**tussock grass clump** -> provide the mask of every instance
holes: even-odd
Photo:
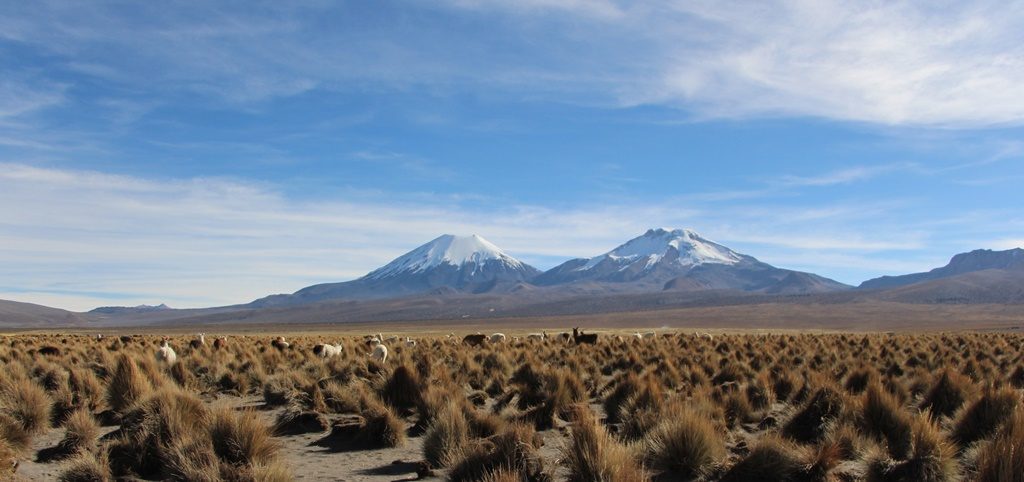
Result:
[[[409,411],[420,404],[423,391],[425,387],[418,371],[410,365],[403,364],[396,367],[380,391],[380,397],[386,404],[399,411]]]
[[[112,475],[106,459],[103,455],[97,455],[83,452],[72,459],[64,466],[60,473],[58,480],[61,482],[108,482],[112,480]]]
[[[269,406],[279,406],[288,404],[293,399],[294,385],[288,380],[280,376],[276,376],[271,378],[262,386],[262,391],[265,404]]]
[[[287,465],[279,461],[268,464],[263,464],[257,465],[251,468],[251,475],[254,482],[289,482],[293,481],[292,472]]]
[[[190,369],[186,366],[186,362],[176,363],[171,366],[169,370],[171,377],[179,387],[187,389],[192,388],[195,384],[195,378]]]
[[[41,462],[63,459],[83,451],[94,453],[99,435],[100,427],[91,414],[84,410],[78,410],[68,417],[65,426],[65,436],[56,446],[41,450],[36,459]]]
[[[15,419],[10,415],[0,412],[0,440],[1,448],[9,449],[13,451],[20,451],[24,450],[30,445],[32,436],[23,426],[19,421]]]
[[[213,482],[221,480],[221,468],[210,439],[198,435],[194,437],[187,436],[173,440],[167,448],[167,455],[163,470],[168,479],[182,481]]]
[[[317,412],[304,410],[299,405],[292,405],[278,415],[275,421],[273,432],[276,435],[295,435],[309,433],[316,433],[323,432],[329,428],[329,423],[325,416]]]
[[[925,396],[921,404],[922,410],[928,410],[936,416],[951,416],[964,404],[968,397],[971,386],[970,379],[947,368],[937,379]]]
[[[16,467],[18,454],[16,449],[6,440],[0,437],[0,479],[5,479],[10,477],[13,473]]]
[[[121,428],[112,434],[114,441],[109,448],[109,456],[111,471],[118,476],[133,474],[144,477],[155,477],[165,472],[169,459],[172,455],[167,449],[172,443],[190,438],[202,437],[205,433],[207,411],[202,401],[193,395],[176,388],[168,387],[152,393],[144,399],[140,400],[123,415]]]
[[[116,413],[122,413],[143,397],[150,392],[150,385],[148,381],[138,368],[136,364],[128,354],[122,354],[118,357],[116,367],[107,389],[107,402],[110,408]]]
[[[620,379],[613,389],[605,398],[603,402],[603,406],[606,416],[606,420],[608,424],[620,423],[622,416],[622,407],[628,399],[640,389],[640,382],[634,373],[630,373],[624,378]]]
[[[437,468],[449,466],[455,457],[463,450],[469,441],[469,425],[462,408],[453,403],[448,403],[434,419],[424,434],[423,447],[424,459],[433,467]]]
[[[586,407],[578,407],[574,414],[574,423],[570,439],[562,452],[562,464],[570,471],[566,479],[570,482],[586,482],[599,481],[632,482],[646,481],[647,477],[643,469],[639,466],[630,450],[616,441],[597,422],[592,412]]]
[[[723,405],[725,411],[726,421],[730,427],[734,427],[739,424],[750,423],[757,420],[754,408],[747,397],[744,391],[731,391],[725,398]]]
[[[963,447],[975,442],[992,436],[1002,424],[1011,418],[1019,402],[1019,395],[1011,388],[995,389],[989,388],[985,391],[980,398],[960,411],[955,418],[955,423],[951,435],[951,439]]]
[[[766,481],[793,482],[806,480],[802,476],[806,473],[807,467],[800,449],[781,439],[773,437],[766,437],[759,440],[750,452],[742,459],[726,471],[724,475],[720,478],[720,482],[753,482]]]
[[[863,407],[863,424],[866,433],[886,443],[890,456],[895,459],[903,459],[910,453],[912,441],[912,430],[913,418],[909,413],[903,410],[892,396],[877,384],[873,384],[867,390]]]
[[[877,380],[877,374],[875,370],[867,368],[863,368],[852,372],[848,375],[844,384],[844,388],[849,392],[855,394],[862,394],[868,387],[870,385]]]
[[[519,417],[521,421],[530,423],[538,430],[547,430],[553,428],[556,424],[556,417],[567,414],[573,403],[581,400],[584,396],[584,390],[578,383],[577,379],[568,377],[562,372],[549,372],[542,375],[542,386],[533,393],[522,393],[522,401],[533,400],[535,404]]]
[[[978,471],[976,480],[983,482],[993,481],[1004,482],[1024,482],[1024,408],[1018,408],[997,434],[993,441],[982,448],[978,458]]]
[[[272,438],[270,431],[254,412],[248,411],[239,412],[227,407],[219,407],[211,412],[209,419],[209,435],[213,443],[214,451],[220,459],[230,464],[249,466],[274,462],[280,444]]]
[[[334,422],[329,434],[313,443],[314,445],[326,448],[333,451],[342,451],[363,450],[402,446],[406,440],[405,423],[397,417],[389,407],[383,405],[379,405],[367,409],[359,415],[347,415]]]
[[[909,459],[896,461],[877,455],[869,457],[867,478],[867,482],[947,482],[959,480],[959,471],[953,448],[931,418],[929,414],[925,413],[916,419],[913,426],[914,435],[913,440],[914,447]]]
[[[453,461],[448,476],[449,482],[469,482],[481,480],[499,472],[510,472],[518,475],[518,481],[535,482],[548,482],[551,476],[544,472],[543,461],[537,451],[541,444],[538,436],[531,426],[523,424],[511,424],[501,432],[491,437],[473,442],[460,452],[457,460]]]
[[[831,387],[822,387],[817,390],[813,396],[783,427],[782,432],[784,436],[801,443],[810,443],[819,441],[825,434],[828,424],[837,418],[842,412],[844,404],[841,394]]]
[[[859,458],[868,443],[864,438],[859,430],[851,423],[839,423],[833,425],[830,429],[825,443],[836,448],[836,456],[841,460],[853,460]]]
[[[645,466],[656,472],[673,480],[695,478],[701,476],[715,463],[725,458],[727,454],[723,437],[705,415],[682,406],[678,405],[671,409],[662,417],[663,421],[650,432],[645,440],[644,449]]]
[[[37,434],[50,426],[52,402],[45,390],[28,379],[21,378],[17,380],[5,382],[0,388],[0,412],[6,414],[16,423],[18,428],[30,436]]]
[[[504,468],[500,468],[492,472],[487,474],[481,479],[481,482],[522,482],[522,476],[518,473],[510,469]]]

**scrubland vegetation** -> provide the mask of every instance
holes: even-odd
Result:
[[[214,343],[190,343],[194,337],[172,337],[173,364],[160,352],[159,336],[104,337],[52,335],[11,336],[0,343],[0,479],[14,475],[21,460],[60,464],[62,481],[106,481],[122,477],[192,481],[287,481],[295,463],[281,455],[281,442],[299,434],[318,434],[314,444],[329,452],[349,453],[401,446],[411,438],[422,439],[422,451],[413,462],[420,477],[464,481],[871,481],[1024,481],[1024,408],[1019,401],[1024,383],[1024,337],[1006,334],[853,334],[705,335],[666,333],[646,338],[603,334],[593,344],[577,344],[570,338],[507,337],[506,341],[469,346],[456,337],[387,340],[387,359],[371,358],[375,348],[362,337],[297,336],[284,343],[274,337],[229,336]],[[55,429],[63,435],[54,446],[32,451],[34,437]],[[557,456],[542,456],[543,444],[555,445]],[[338,349],[313,348],[329,341]]]

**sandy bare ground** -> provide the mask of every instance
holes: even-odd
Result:
[[[412,480],[444,480],[444,474],[441,470],[433,476],[419,479],[416,472],[417,462],[422,460],[422,435],[409,437],[402,447],[383,449],[334,452],[310,444],[329,432],[275,437],[281,445],[281,453],[296,481],[329,481],[374,482]],[[57,444],[63,438],[63,429],[51,429],[33,439],[32,449],[20,462],[14,480],[18,482],[37,481],[55,481],[59,476],[63,461],[44,463],[36,462],[35,457],[39,451]],[[265,409],[261,397],[235,397],[225,396],[209,402],[213,404],[228,404],[241,410],[248,409],[260,414],[270,426],[283,408]],[[565,429],[561,428],[540,432],[546,444],[539,450],[549,470],[556,468],[559,451],[565,438]],[[116,430],[117,426],[104,428],[104,434]],[[332,422],[340,415],[326,415]]]

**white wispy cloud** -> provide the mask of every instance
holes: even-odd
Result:
[[[841,169],[814,176],[802,176],[790,175],[782,176],[777,182],[780,186],[788,187],[829,186],[864,181],[889,173],[902,170],[914,169],[917,165],[910,163],[893,164],[869,166],[855,166]]]
[[[1024,238],[1017,239],[1003,239],[995,241],[992,245],[992,249],[1000,249],[1002,250],[1020,248],[1024,248]]]
[[[0,80],[0,119],[15,117],[59,104],[65,100],[64,92],[67,86],[36,77],[20,75],[11,75],[7,72]]]
[[[197,92],[240,105],[321,90],[429,88],[431,92],[476,92],[514,97],[618,106],[653,104],[677,106],[697,118],[804,116],[893,125],[920,125],[958,128],[1020,123],[1024,118],[1024,44],[1019,27],[1024,19],[1024,5],[1019,2],[966,2],[938,5],[926,2],[869,2],[778,0],[765,2],[733,1],[650,2],[453,0],[445,2],[413,2],[403,8],[435,10],[457,17],[444,30],[411,14],[404,21],[386,24],[347,22],[343,28],[315,30],[314,23],[328,16],[344,20],[355,14],[347,3],[274,3],[257,10],[213,3],[200,15],[190,6],[118,8],[57,1],[24,3],[0,21],[5,36],[61,60],[59,68],[97,77],[126,90],[148,89]],[[15,111],[52,101],[50,97],[33,100],[29,95],[24,103],[0,108]],[[7,89],[13,92],[32,84],[21,81]]]

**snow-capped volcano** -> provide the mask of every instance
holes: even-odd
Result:
[[[659,228],[649,230],[641,236],[633,239],[609,252],[589,259],[586,264],[576,269],[580,271],[589,270],[609,261],[619,266],[621,270],[628,269],[637,263],[643,263],[644,268],[650,268],[663,260],[685,267],[709,263],[733,265],[741,261],[744,257],[730,249],[706,239],[691,229],[674,229]]]
[[[534,283],[547,286],[568,284],[597,283],[615,290],[646,291],[654,289],[680,290],[720,289],[788,293],[825,291],[848,288],[844,285],[815,275],[789,276],[793,271],[777,268],[712,241],[689,229],[661,229],[652,229],[604,254],[595,257],[571,260],[546,272],[535,279]]]
[[[373,280],[382,279],[406,273],[419,273],[446,265],[457,267],[469,265],[472,271],[480,270],[489,263],[495,262],[513,270],[522,270],[525,265],[479,235],[459,236],[445,234],[392,261],[386,265],[368,274],[364,278]]]
[[[386,298],[441,292],[450,293],[483,293],[511,289],[519,283],[530,281],[539,271],[507,254],[495,245],[478,235],[460,236],[445,234],[395,259],[384,266],[354,281],[314,285],[300,290],[290,295],[274,295],[253,302],[257,306],[270,306],[296,304],[338,299],[363,299]]]

